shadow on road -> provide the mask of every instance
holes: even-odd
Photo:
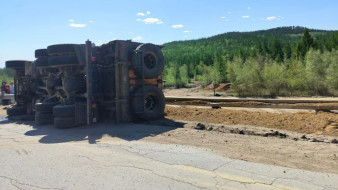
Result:
[[[2,124],[9,123],[13,123],[24,124],[32,126],[33,130],[28,131],[24,134],[27,136],[44,136],[38,141],[41,143],[58,143],[80,141],[87,141],[91,144],[94,144],[102,139],[103,136],[115,137],[129,141],[138,140],[150,136],[155,136],[175,129],[181,127],[183,127],[185,123],[176,122],[168,119],[162,119],[157,121],[136,123],[118,124],[109,123],[107,122],[103,123],[99,123],[88,126],[82,126],[74,128],[68,129],[58,129],[53,126],[54,125],[36,126],[33,121],[16,121],[10,120],[1,122]]]

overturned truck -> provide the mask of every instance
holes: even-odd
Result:
[[[96,46],[89,41],[84,44],[61,44],[48,46],[47,49],[39,49],[35,51],[36,61],[21,61],[15,60],[6,62],[6,68],[15,69],[15,76],[14,80],[16,105],[7,110],[8,117],[27,114],[35,114],[35,121],[36,125],[53,124],[58,128],[69,128],[109,119],[115,123],[121,123],[139,120],[153,120],[163,117],[164,113],[165,101],[162,89],[162,75],[164,64],[164,58],[160,46],[148,43],[144,44],[128,41],[116,40],[100,46]]]

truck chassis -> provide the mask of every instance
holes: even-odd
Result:
[[[68,128],[105,120],[121,123],[129,122],[141,119],[146,120],[153,120],[163,117],[164,113],[165,101],[162,89],[162,75],[164,64],[164,58],[160,46],[147,43],[143,44],[130,41],[115,40],[101,46],[97,46],[88,40],[85,44],[59,44],[49,46],[45,49],[39,49],[35,51],[36,61],[19,61],[15,60],[6,62],[6,67],[16,70],[14,80],[16,105],[6,111],[10,117],[25,114],[35,114],[35,121],[36,125],[53,124],[58,128]]]

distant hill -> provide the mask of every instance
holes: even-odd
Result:
[[[307,29],[303,27],[281,27],[271,29],[248,32],[230,32],[200,39],[183,41],[176,41],[164,44],[163,52],[165,59],[165,66],[163,77],[166,81],[165,86],[169,87],[173,86],[177,88],[187,86],[192,78],[205,86],[213,82],[217,83],[231,83],[231,91],[240,96],[285,95],[338,95],[338,31],[332,31],[312,29]]]
[[[213,62],[213,58],[216,54],[225,56],[232,60],[234,56],[238,55],[243,58],[254,56],[259,52],[259,53],[264,55],[272,53],[273,49],[273,43],[277,40],[283,50],[283,52],[288,54],[287,56],[291,56],[292,51],[295,52],[296,45],[301,39],[304,31],[304,27],[297,26],[297,27],[292,26],[288,27],[281,27],[263,30],[248,32],[230,32],[213,36],[211,37],[194,40],[180,41],[175,41],[164,44],[163,52],[167,63],[172,62],[177,62],[180,64],[191,64],[196,65],[201,61],[207,65],[211,65]],[[332,33],[337,33],[337,31],[333,31],[314,29],[309,29],[310,33],[317,43],[316,46],[319,49],[330,49],[338,47],[334,42],[330,42]]]

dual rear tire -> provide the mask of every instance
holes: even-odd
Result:
[[[36,112],[35,115],[35,123],[38,125],[54,124],[55,127],[63,129],[67,128],[71,128],[76,126],[75,117],[75,105],[56,105],[59,103],[39,103],[35,105]]]
[[[38,125],[42,125],[53,124],[53,117],[54,119],[53,112],[53,107],[59,103],[53,102],[47,102],[45,103],[39,103],[35,104],[35,111],[36,109],[35,116],[35,123]]]
[[[54,107],[53,108],[54,121],[54,125],[56,128],[63,129],[72,128],[77,126],[77,124],[75,118],[75,105],[73,104],[71,105],[58,105]]]
[[[56,45],[52,45],[47,47],[48,59],[48,64],[51,66],[60,66],[77,65],[80,63],[79,62],[77,58],[75,48],[76,44],[58,44]]]

